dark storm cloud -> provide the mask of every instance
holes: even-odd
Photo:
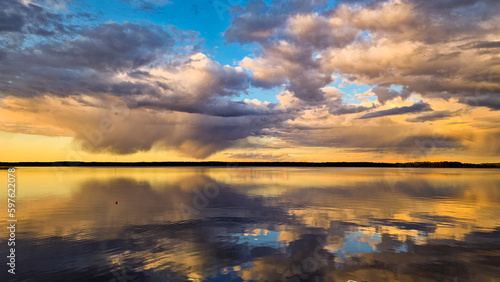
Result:
[[[500,93],[486,93],[488,94],[480,95],[468,96],[460,98],[459,102],[472,106],[476,107],[481,106],[487,107],[496,110],[500,110]]]
[[[43,36],[52,36],[58,34],[64,34],[74,29],[71,26],[64,23],[65,16],[64,15],[52,12],[41,6],[31,3],[25,4],[17,0],[2,0],[2,8],[0,12],[0,36],[9,33],[19,33]]]
[[[157,26],[145,26],[128,23],[121,24],[113,23],[106,23],[93,28],[89,28],[79,31],[79,37],[62,41],[50,40],[17,52],[6,49],[2,50],[7,55],[3,57],[0,69],[4,76],[1,82],[0,88],[3,92],[20,96],[28,96],[46,94],[65,96],[75,93],[87,93],[111,91],[116,90],[118,95],[125,95],[135,92],[152,91],[151,87],[140,83],[129,83],[128,87],[122,82],[117,81],[115,77],[119,72],[127,70],[133,71],[139,67],[147,65],[157,61],[167,52],[173,52],[173,46],[175,42],[173,35]]]
[[[160,59],[167,52],[172,52],[176,39],[172,33],[158,26],[152,25],[140,25],[126,22],[122,24],[114,23],[107,23],[79,31],[78,37],[61,42],[53,41],[44,42],[29,49],[23,55],[28,56],[31,62],[44,66],[55,68],[73,69],[88,68],[96,71],[111,72],[130,70],[147,65]]]
[[[370,107],[362,106],[358,106],[342,104],[338,107],[331,108],[329,111],[331,114],[336,115],[350,114],[354,113],[358,113],[370,110],[375,108],[377,106],[373,105]]]
[[[233,18],[231,26],[227,29],[224,36],[228,42],[248,43],[267,39],[274,33],[275,29],[282,24],[283,17],[275,16],[268,12],[268,8],[264,1],[252,1],[246,6],[244,11],[240,8],[235,10],[242,13],[239,17]],[[254,15],[260,15],[257,17]]]
[[[438,12],[445,12],[450,13],[457,9],[468,7],[474,9],[474,5],[481,6],[480,8],[484,8],[483,4],[484,5],[491,5],[498,4],[498,1],[494,0],[449,0],[435,1],[417,0],[412,1],[415,3],[417,7]],[[465,10],[461,12],[466,12]]]
[[[243,44],[253,42],[263,42],[269,39],[279,27],[283,26],[286,22],[287,16],[306,11],[311,11],[325,6],[328,2],[327,0],[313,1],[292,0],[290,1],[274,1],[268,6],[263,0],[252,0],[244,7],[235,6],[232,10],[233,17],[231,20],[231,25],[226,31],[224,35],[225,39],[229,42],[238,42]]]
[[[9,110],[2,106],[2,110],[7,110],[12,114],[20,114],[29,119],[37,119],[37,127],[57,128],[59,132],[69,132],[74,138],[76,148],[90,152],[112,152],[118,154],[128,154],[149,150],[155,146],[164,149],[174,149],[180,153],[195,158],[205,158],[217,152],[242,142],[249,136],[264,136],[268,134],[263,128],[275,127],[279,128],[282,121],[279,115],[255,115],[223,117],[189,113],[153,108],[138,108],[130,109],[124,104],[117,103],[115,96],[104,99],[78,95],[73,97],[63,98],[40,97],[29,99],[23,99],[3,98],[9,101]],[[34,134],[50,135],[50,131],[41,132],[34,130]]]
[[[87,146],[91,152],[111,152],[119,154],[129,154],[141,151],[149,151],[155,145],[166,148],[175,148],[182,153],[188,156],[200,159],[206,158],[216,152],[232,146],[234,141],[244,138],[253,134],[258,134],[262,127],[262,120],[247,119],[241,120],[212,119],[206,120],[184,118],[184,122],[190,124],[174,123],[170,120],[164,120],[165,124],[154,124],[144,127],[141,122],[148,122],[150,118],[144,117],[141,120],[136,117],[132,123],[118,125],[116,130],[111,134],[107,134],[102,140],[94,146]],[[77,136],[78,142],[84,142],[88,141],[88,137],[84,135]],[[150,131],[153,127],[155,132]],[[182,130],[178,129],[183,126]],[[267,125],[266,121],[263,125]]]
[[[252,61],[246,59],[242,61],[242,66],[246,68],[253,68],[257,69],[252,76],[252,82],[254,86],[269,88],[281,85],[286,85],[287,89],[292,92],[295,96],[305,102],[312,103],[320,102],[325,100],[324,91],[320,89],[332,82],[331,73],[322,71],[319,65],[312,57],[312,52],[309,50],[303,50],[293,45],[287,44],[278,44],[268,47],[264,52],[262,60]]]
[[[328,18],[322,16],[317,13],[305,13],[291,16],[288,20],[285,29],[285,36],[282,38],[308,49],[319,50],[327,48],[344,47],[358,39],[362,32],[357,28],[349,26],[337,26],[329,21]]]
[[[459,148],[464,148],[460,140],[456,138],[448,136],[440,135],[434,134],[436,135],[415,135],[409,136],[402,140],[397,143],[396,147],[403,149],[404,151],[408,151],[410,149],[417,149],[423,152],[431,151],[436,149]]]
[[[358,118],[359,119],[377,118],[378,117],[397,115],[412,113],[415,113],[428,111],[432,111],[432,109],[429,104],[423,102],[420,102],[416,103],[411,106],[407,106],[388,109],[389,110],[384,110],[368,113]]]
[[[5,32],[20,31],[24,24],[24,20],[22,16],[18,14],[11,14],[7,13],[4,9],[4,11],[0,11],[0,32]]]
[[[483,42],[480,42],[474,45],[475,48],[500,48],[500,41],[487,41]]]
[[[324,92],[320,89],[332,81],[331,77],[322,74],[314,70],[307,70],[293,75],[296,75],[291,78],[289,89],[291,91],[295,94],[295,96],[305,101],[312,102],[316,102],[324,100]]]
[[[160,101],[142,101],[133,103],[137,107],[146,107],[160,109],[165,109],[189,113],[211,115],[209,116],[230,117],[250,116],[259,115],[270,115],[283,113],[284,112],[276,109],[276,104],[272,104],[255,107],[243,101],[233,101],[222,99],[210,99],[200,103],[186,104],[177,104],[172,101],[168,101],[164,102]]]
[[[399,97],[404,101],[410,97],[411,93],[407,88],[400,90],[402,91],[397,91],[393,89],[382,87],[376,87],[371,91],[377,96],[379,103],[384,104],[388,101],[396,98]]]
[[[437,111],[415,117],[409,118],[406,119],[407,122],[422,122],[439,120],[448,118],[453,116],[457,114],[457,112],[452,112],[448,110],[444,110],[446,111]]]
[[[50,62],[52,66],[68,68],[80,68],[82,67],[105,71],[122,71],[137,68],[157,61],[167,52],[173,49],[176,40],[169,32],[158,26],[150,25],[140,25],[129,23],[120,24],[116,23],[105,23],[94,28],[86,29],[80,32],[80,37],[61,44],[54,43],[50,44],[43,44],[36,50],[42,53],[43,57],[38,59],[45,63]]]

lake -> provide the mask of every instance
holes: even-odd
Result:
[[[5,262],[8,252],[6,227],[0,235],[0,253],[3,267],[0,280],[14,279],[20,281],[349,281],[500,281],[500,169],[366,168],[234,168],[19,168],[16,172],[16,275],[8,274]],[[7,172],[2,170],[2,184],[5,188],[0,201],[7,203]],[[5,226],[8,216],[5,208],[0,214]]]

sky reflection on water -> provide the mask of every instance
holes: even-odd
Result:
[[[68,169],[46,168],[18,168],[17,214],[18,218],[16,279],[31,281],[248,281],[496,281],[500,275],[500,170],[458,169],[336,168],[212,168],[86,168]],[[0,255],[5,259],[7,248],[0,248]],[[2,239],[9,235],[3,230]],[[0,278],[8,277],[5,270]]]

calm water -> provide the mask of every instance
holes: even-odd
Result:
[[[99,168],[60,169],[54,168],[20,168],[17,172],[16,280],[25,281],[347,281],[500,281],[500,170],[459,169],[335,168]],[[9,279],[6,263],[8,233],[2,228],[0,247],[2,262],[1,281]],[[6,227],[7,212],[2,208],[0,216]],[[2,187],[6,187],[6,172],[2,171]],[[6,188],[0,201],[6,203]]]

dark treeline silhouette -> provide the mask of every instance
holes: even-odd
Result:
[[[485,163],[479,164],[455,162],[419,162],[397,163],[352,162],[219,162],[215,161],[199,162],[81,162],[62,161],[58,162],[0,162],[0,168],[13,167],[381,167],[416,168],[420,167],[425,168],[500,168],[500,163]]]

